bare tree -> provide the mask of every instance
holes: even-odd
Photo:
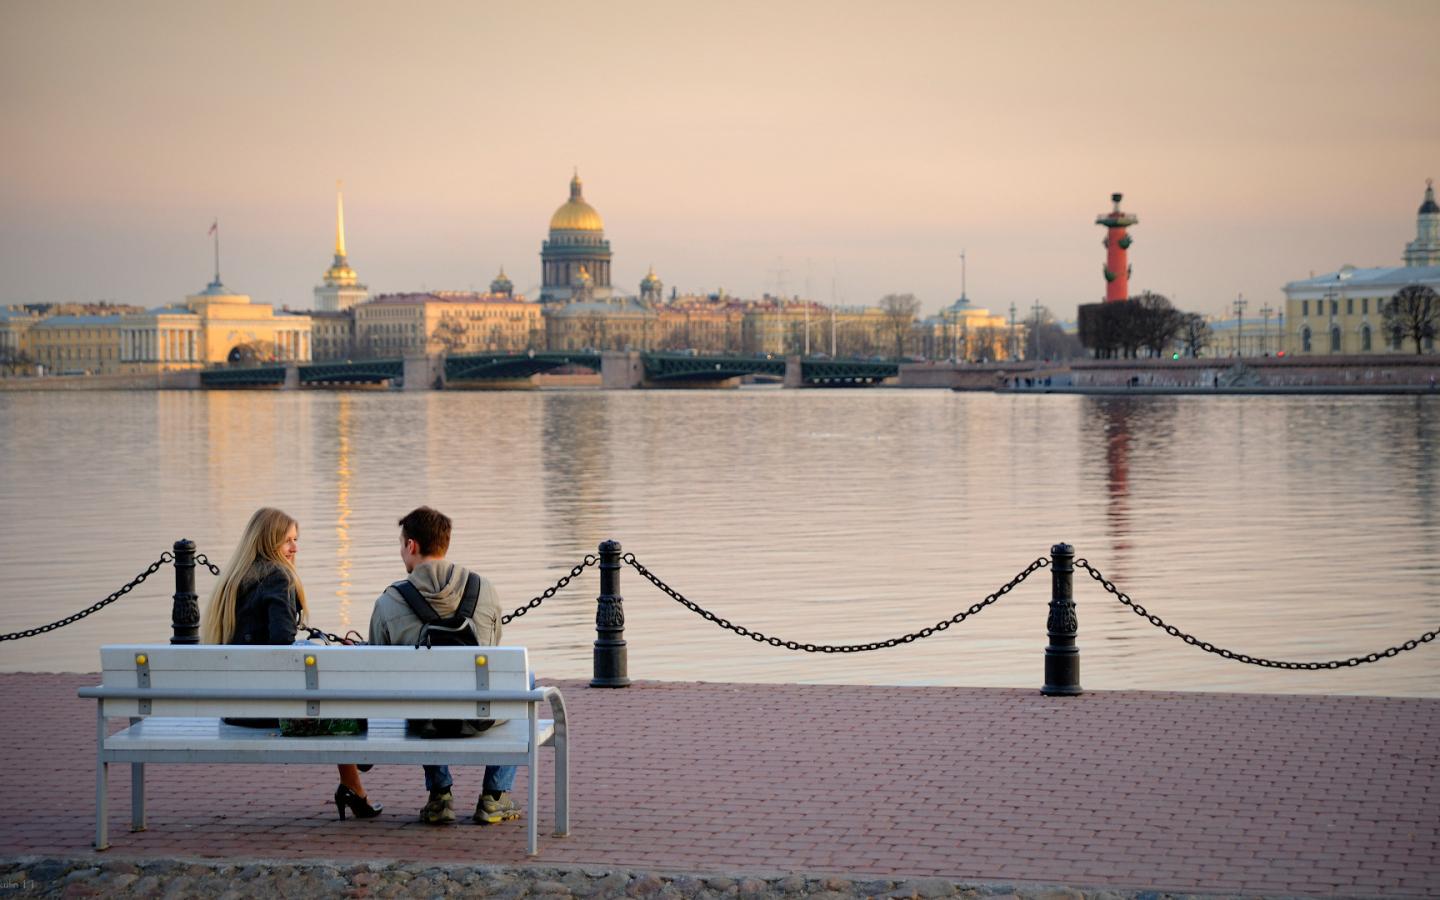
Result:
[[[1383,326],[1387,334],[1391,336],[1397,349],[1404,338],[1414,341],[1416,355],[1422,354],[1422,342],[1434,339],[1440,330],[1440,296],[1428,286],[1413,284],[1400,289],[1383,309]]]
[[[1183,313],[1181,322],[1179,339],[1184,345],[1186,354],[1194,359],[1200,357],[1202,352],[1212,342],[1212,333],[1208,324],[1200,314],[1194,313]]]
[[[1168,299],[1162,295],[1146,291],[1132,301],[1135,305],[1132,313],[1137,316],[1136,331],[1141,345],[1150,351],[1152,356],[1160,357],[1167,352],[1181,330],[1184,314],[1174,308]]]
[[[895,347],[895,359],[903,358],[906,339],[910,333],[915,319],[920,307],[920,302],[912,293],[888,294],[881,298],[879,305],[885,317],[886,330],[893,336]]]
[[[462,350],[468,342],[469,330],[467,322],[460,317],[445,315],[440,319],[430,337],[430,342],[435,345],[444,353],[453,353]]]
[[[2,347],[0,351],[0,367],[10,374],[17,374],[33,369],[36,361],[26,352],[18,348],[10,347]]]

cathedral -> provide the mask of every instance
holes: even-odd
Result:
[[[603,221],[598,213],[583,197],[582,184],[577,171],[570,183],[570,198],[555,211],[550,222],[548,240],[543,241],[541,253],[543,277],[540,301],[547,306],[595,300],[609,300],[613,295],[611,280],[611,252],[609,242],[605,239]]]

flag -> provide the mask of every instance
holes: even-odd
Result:
[[[218,219],[213,222],[210,228],[207,233],[207,235],[213,235],[216,233],[218,226]]]

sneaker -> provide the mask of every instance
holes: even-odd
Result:
[[[420,813],[420,821],[427,824],[438,825],[449,824],[456,821],[456,817],[453,811],[453,795],[449,789],[442,791],[432,791],[428,801]]]
[[[473,819],[483,825],[491,825],[521,818],[521,812],[507,792],[501,792],[498,797],[492,797],[487,794],[482,793],[477,803]]]

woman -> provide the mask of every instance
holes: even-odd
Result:
[[[297,628],[305,623],[307,611],[305,592],[293,565],[298,547],[298,522],[287,514],[275,508],[261,508],[252,515],[236,550],[211,595],[202,622],[202,638],[207,644],[290,645],[295,641]],[[369,803],[356,765],[338,765],[340,782],[334,795],[338,815],[343,821],[347,807],[359,819],[378,816],[383,806]],[[251,727],[277,727],[275,720],[232,720],[233,724]]]

